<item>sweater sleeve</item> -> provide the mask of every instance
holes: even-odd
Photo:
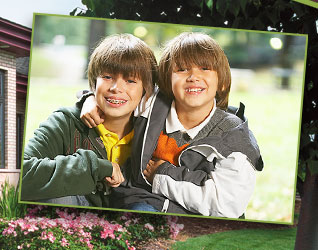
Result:
[[[227,157],[223,157],[215,151],[209,155],[209,159],[214,159],[214,169],[209,171],[207,167],[188,168],[184,166],[177,167],[169,163],[165,163],[159,166],[154,178],[151,192],[162,195],[178,203],[189,211],[207,216],[211,216],[237,218],[242,215],[245,211],[254,189],[255,183],[255,170],[246,156],[239,152],[234,152]]]
[[[86,195],[96,190],[97,182],[102,180],[107,176],[111,176],[113,170],[112,165],[108,160],[101,159],[91,150],[84,149],[80,148],[71,153],[70,146],[72,141],[74,141],[74,136],[75,125],[73,120],[62,112],[54,112],[48,119],[40,125],[24,149],[24,156],[22,177],[21,200],[31,200],[46,199],[72,195]]]

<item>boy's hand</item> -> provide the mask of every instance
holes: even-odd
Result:
[[[84,124],[90,128],[96,127],[98,125],[104,122],[103,116],[103,112],[100,109],[97,104],[94,96],[92,95],[88,97],[87,97],[83,105],[80,116],[81,120],[85,123]]]
[[[157,169],[161,164],[165,162],[164,160],[158,159],[153,159],[149,161],[146,168],[143,172],[143,173],[148,181],[151,183],[153,182],[153,180],[155,173]]]
[[[125,180],[120,169],[120,166],[116,163],[112,162],[113,168],[113,172],[111,177],[105,177],[106,181],[110,187],[117,187]]]

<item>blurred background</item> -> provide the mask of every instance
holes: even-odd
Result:
[[[255,190],[246,212],[246,219],[256,221],[287,223],[292,223],[293,215],[297,164],[305,65],[304,64],[307,42],[307,36],[277,33],[222,29],[168,24],[115,20],[107,20],[49,15],[35,15],[33,26],[33,40],[30,66],[24,143],[27,143],[36,128],[55,110],[61,106],[72,106],[77,101],[76,94],[79,90],[88,89],[88,82],[86,76],[86,70],[89,56],[96,45],[103,37],[116,33],[131,33],[145,41],[153,50],[159,62],[161,49],[167,41],[182,32],[186,31],[203,32],[212,36],[223,48],[229,60],[232,74],[232,83],[229,104],[237,107],[241,101],[246,106],[245,113],[249,121],[249,126],[257,139],[265,165],[262,172],[257,172],[257,181]]]

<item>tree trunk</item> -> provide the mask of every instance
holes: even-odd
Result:
[[[301,207],[297,233],[295,246],[295,250],[302,250],[306,249],[307,250],[318,249],[318,215],[317,217],[318,209],[318,174],[311,175],[309,169],[305,172],[307,172],[304,184],[304,194],[301,200]]]
[[[89,35],[88,40],[87,55],[86,69],[89,63],[89,59],[91,54],[95,48],[101,40],[101,39],[105,37],[106,31],[106,22],[103,20],[91,20],[90,22]],[[86,77],[86,72],[84,77],[85,79]]]

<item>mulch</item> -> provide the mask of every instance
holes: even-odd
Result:
[[[292,227],[296,227],[297,222],[293,225],[287,225],[267,223],[252,222],[215,219],[185,217],[179,216],[177,224],[184,224],[184,228],[178,235],[175,240],[169,239],[156,239],[143,243],[137,247],[137,249],[148,250],[156,250],[169,249],[171,245],[178,241],[184,241],[191,238],[204,235],[233,230],[246,229],[275,229]],[[295,207],[295,213],[299,213],[300,207],[300,200],[296,200]]]

